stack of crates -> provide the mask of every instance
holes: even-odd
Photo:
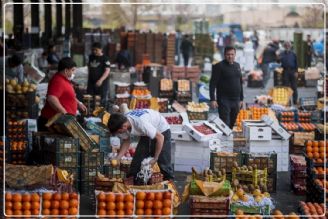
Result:
[[[73,174],[74,178],[74,184],[73,186],[78,192],[80,188],[79,182],[80,180],[80,149],[79,140],[74,138],[60,135],[53,135],[45,134],[42,141],[43,143],[42,150],[44,158],[44,164],[51,164],[61,169],[66,170],[69,174]]]
[[[103,173],[104,159],[104,153],[99,151],[100,150],[93,150],[95,151],[82,152],[81,155],[81,193],[87,195],[91,195],[94,193],[95,187],[95,179],[97,175],[97,173]]]
[[[216,172],[222,171],[224,169],[226,173],[228,181],[232,179],[232,171],[234,163],[237,163],[239,167],[240,166],[243,164],[243,159],[242,154],[238,153],[229,153],[211,152],[210,159],[210,169]]]
[[[136,37],[135,52],[135,64],[142,64],[143,60],[143,56],[145,52],[146,54],[146,34],[144,33],[136,33]]]
[[[176,38],[175,34],[169,34],[167,40],[166,61],[166,65],[174,65],[175,63],[175,42]]]
[[[163,35],[161,33],[157,33],[156,35],[155,33],[154,46],[154,63],[162,64],[163,46],[162,48],[163,40]]]
[[[194,39],[195,57],[195,64],[198,65],[202,65],[203,63],[204,58],[212,58],[214,53],[214,43],[209,34],[196,34]]]
[[[131,56],[131,63],[133,67],[136,64],[135,59],[135,53],[136,37],[136,33],[132,32],[128,32],[127,43],[127,47],[129,52]]]
[[[146,46],[145,51],[147,55],[148,53],[149,59],[150,57],[151,62],[154,62],[154,44],[155,34],[154,34],[150,32],[146,34],[146,42],[147,42],[145,46]]]

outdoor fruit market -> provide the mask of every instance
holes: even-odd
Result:
[[[316,40],[328,36],[322,29],[305,27],[284,27],[285,34],[273,31],[270,26],[261,26],[258,32],[266,35],[258,38],[255,25],[237,26],[226,32],[207,20],[191,22],[194,27],[188,31],[182,24],[183,31],[151,31],[140,24],[139,29],[119,28],[82,28],[82,20],[92,21],[90,12],[82,17],[82,6],[56,4],[75,13],[64,16],[71,16],[80,29],[72,28],[71,38],[61,34],[52,44],[42,40],[34,47],[35,35],[30,34],[32,45],[26,44],[26,37],[20,38],[19,31],[14,33],[15,46],[22,40],[23,50],[11,46],[10,36],[5,35],[3,65],[5,71],[1,88],[4,107],[2,113],[4,126],[0,147],[1,174],[0,178],[3,183],[0,193],[3,204],[0,208],[6,218],[209,218],[262,219],[269,218],[326,218],[327,165],[328,145],[326,138],[326,106],[325,95],[328,91],[324,57],[315,53],[309,58],[307,37],[311,33]],[[22,75],[14,65],[21,58]],[[83,13],[94,10],[91,6],[83,6]],[[49,8],[43,5],[49,25]],[[18,13],[19,6],[12,6],[9,11]],[[44,67],[41,62],[45,53],[48,64]],[[183,50],[188,46],[193,49],[187,55]],[[267,62],[267,53],[273,56],[273,60]],[[32,21],[39,14],[33,13]],[[310,51],[316,51],[313,44]],[[14,26],[19,24],[16,17]],[[219,29],[212,30],[212,25]]]

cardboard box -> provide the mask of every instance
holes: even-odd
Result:
[[[199,123],[188,124],[184,125],[184,130],[196,140],[200,142],[203,141],[209,141],[210,139],[214,139],[218,137],[218,134],[222,133],[213,125],[207,122],[201,122]],[[206,135],[198,131],[193,127],[195,125],[205,125],[213,130],[214,134],[212,134]]]
[[[209,121],[214,123],[220,131],[222,131],[225,135],[230,136],[232,133],[232,131],[227,124],[224,123],[219,117],[219,116],[212,115],[209,117]]]
[[[283,138],[283,139],[288,140],[291,136],[284,128],[280,126],[278,122],[274,122],[269,116],[265,115],[263,116],[262,117],[262,121],[266,123],[267,125],[271,126],[271,127],[274,131],[275,132]]]
[[[247,125],[246,128],[245,132],[245,136],[248,140],[255,141],[270,141],[272,138],[272,131],[271,127],[265,126],[267,125],[263,126],[262,125],[258,126],[259,125],[251,126]]]
[[[209,147],[211,151],[220,152],[220,151],[231,152],[233,151],[233,141],[221,141],[221,139],[213,139],[209,141]]]
[[[182,141],[193,141],[193,139],[187,132],[182,130],[180,131],[172,130],[171,135],[171,139]]]

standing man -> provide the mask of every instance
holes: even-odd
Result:
[[[193,46],[190,40],[189,39],[189,35],[186,34],[183,39],[180,47],[183,57],[185,69],[188,66],[190,54],[192,53],[193,47]]]
[[[217,49],[218,49],[221,56],[222,61],[224,57],[224,38],[221,32],[219,32],[218,35],[218,37],[216,45]]]
[[[242,105],[244,96],[243,95],[242,76],[241,69],[239,63],[235,62],[236,53],[236,49],[230,46],[226,46],[224,52],[225,58],[226,59],[214,65],[212,69],[212,73],[210,83],[210,94],[211,106],[214,108],[218,108],[219,116],[223,122],[224,122],[232,129],[235,123],[237,116]],[[216,98],[214,97],[216,92]]]
[[[287,40],[284,45],[285,49],[285,51],[281,53],[280,59],[281,65],[283,69],[283,82],[284,86],[290,86],[293,91],[293,104],[296,105],[297,103],[298,96],[297,87],[297,69],[298,71],[297,57],[295,53],[291,50],[291,43]]]
[[[170,128],[166,120],[159,112],[148,109],[144,109],[140,110],[129,111],[126,115],[116,113],[111,115],[108,123],[108,127],[111,133],[119,137],[123,142],[120,150],[115,160],[119,161],[129,148],[130,144],[130,135],[141,136],[137,146],[135,154],[133,158],[128,176],[133,176],[135,180],[141,166],[141,162],[146,158],[150,157],[154,158],[150,161],[151,167],[157,162],[164,177],[164,180],[170,180],[174,178],[171,162],[171,133]]]
[[[41,111],[41,114],[37,121],[38,131],[47,131],[46,124],[48,120],[58,113],[64,114],[68,113],[75,116],[78,109],[85,111],[87,110],[85,106],[81,102],[77,100],[75,92],[71,83],[71,81],[74,77],[76,66],[75,62],[71,58],[67,57],[60,60],[58,64],[58,72],[53,76],[49,82],[45,106]]]
[[[306,53],[306,67],[311,67],[312,57],[314,52],[312,38],[311,40],[311,36],[309,33],[307,36],[306,46],[307,44]]]
[[[101,103],[104,107],[105,106],[107,102],[109,86],[110,63],[110,62],[108,57],[103,54],[102,50],[101,45],[99,42],[95,42],[92,46],[92,53],[89,57],[88,69],[89,71],[88,78],[87,93],[91,95],[101,95]]]
[[[262,57],[261,69],[263,73],[263,86],[264,88],[266,84],[270,78],[271,70],[270,72],[270,67],[271,63],[275,63],[276,62],[278,58],[277,56],[277,52],[279,48],[279,45],[276,43],[278,42],[274,40],[273,42],[268,44],[265,48],[263,52]]]

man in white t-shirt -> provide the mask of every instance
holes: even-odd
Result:
[[[159,112],[148,109],[137,110],[131,111],[124,115],[122,114],[111,114],[108,124],[109,131],[121,139],[123,143],[122,143],[120,151],[115,159],[119,161],[128,149],[130,145],[130,135],[141,136],[137,146],[135,154],[133,158],[128,176],[134,176],[135,179],[137,174],[140,171],[141,163],[145,158],[152,157],[154,158],[149,162],[153,165],[157,162],[164,177],[164,180],[170,180],[174,178],[173,173],[173,169],[171,163],[171,136],[170,127],[166,120]]]

